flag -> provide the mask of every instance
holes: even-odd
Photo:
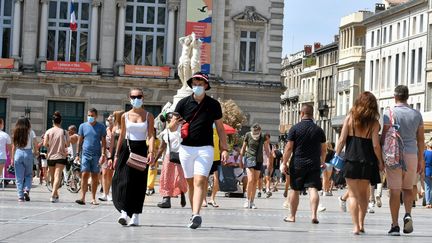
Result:
[[[74,2],[75,1],[71,0],[70,17],[70,27],[71,31],[76,31],[77,29],[77,24],[75,12],[74,7]]]

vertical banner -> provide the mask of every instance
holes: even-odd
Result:
[[[187,14],[186,31],[186,35],[190,35],[193,31],[199,39],[203,42],[201,46],[201,55],[200,59],[201,63],[201,68],[202,72],[206,73],[210,73],[211,51],[211,45],[212,23],[212,11],[213,7],[212,0],[187,0]]]

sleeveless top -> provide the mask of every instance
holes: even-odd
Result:
[[[377,158],[374,151],[373,146],[372,138],[367,138],[359,137],[355,136],[355,132],[354,125],[352,125],[353,132],[353,136],[347,136],[347,142],[345,154],[345,159],[346,161],[363,163],[367,162],[371,164],[377,163]],[[367,131],[366,137],[369,137],[371,129]]]
[[[130,122],[128,119],[128,114],[127,112],[125,116],[126,132],[126,138],[132,141],[143,141],[147,139],[148,119],[148,112],[147,112],[146,116],[146,120],[147,121],[138,123]]]

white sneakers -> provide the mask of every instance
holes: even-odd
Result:
[[[128,217],[126,212],[122,210],[121,211],[121,215],[118,220],[118,223],[124,226],[127,225],[127,219]]]
[[[249,208],[250,204],[249,206],[249,201],[246,199],[243,205],[243,208]]]
[[[377,207],[381,208],[382,206],[381,196],[376,196],[376,203]]]
[[[139,224],[139,214],[133,214],[131,220],[128,225],[129,226],[138,226]]]
[[[367,212],[370,213],[375,213],[374,209],[373,209],[375,205],[374,203],[370,202],[368,205],[368,207]]]

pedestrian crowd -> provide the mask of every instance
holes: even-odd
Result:
[[[400,85],[394,89],[395,106],[387,108],[380,117],[376,98],[371,92],[364,92],[359,95],[344,122],[336,144],[327,140],[323,130],[314,121],[314,107],[307,104],[302,105],[300,115],[301,121],[291,128],[284,144],[272,144],[270,134],[264,132],[260,124],[254,124],[244,136],[241,144],[228,145],[220,103],[205,93],[211,88],[207,74],[197,72],[187,82],[193,93],[179,101],[174,110],[160,114],[156,119],[163,124],[162,128],[155,129],[156,118],[143,107],[144,95],[140,88],[131,89],[128,95],[132,108],[129,112],[115,111],[105,120],[105,125],[97,121],[98,111],[91,107],[87,112],[87,121],[76,127],[72,125],[66,131],[62,127],[62,114],[56,111],[52,116],[53,126],[43,134],[39,143],[28,118],[22,117],[17,120],[11,136],[3,131],[4,121],[0,119],[0,170],[2,174],[8,154],[14,169],[18,202],[29,201],[34,171],[33,164],[36,157],[39,163],[38,181],[51,186],[50,202],[57,203],[62,199],[58,189],[65,183],[72,183],[66,177],[72,163],[78,166],[80,195],[75,202],[80,205],[90,204],[98,205],[100,201],[112,201],[115,208],[119,213],[118,224],[136,226],[140,224],[139,217],[143,209],[145,197],[155,194],[155,183],[158,172],[158,161],[162,161],[159,180],[160,208],[171,208],[174,199],[180,198],[180,207],[190,206],[192,214],[186,226],[192,229],[199,228],[204,220],[200,213],[203,207],[219,207],[216,196],[218,191],[229,192],[237,191],[244,198],[243,209],[257,209],[256,197],[270,198],[278,189],[280,183],[285,183],[283,193],[286,200],[283,205],[290,211],[283,221],[294,224],[297,220],[296,215],[301,195],[309,195],[311,212],[310,223],[316,224],[320,223],[317,212],[327,210],[320,202],[320,196],[332,196],[335,188],[347,188],[347,192],[335,200],[345,213],[348,207],[352,218],[354,236],[365,233],[365,217],[367,213],[374,213],[374,206],[382,207],[382,192],[384,185],[389,189],[389,203],[391,215],[391,226],[388,235],[400,235],[399,216],[400,205],[404,204],[403,232],[407,234],[413,232],[413,217],[411,213],[417,197],[424,198],[424,207],[432,208],[432,141],[425,143],[423,122],[421,114],[406,104],[409,96],[408,87]],[[92,199],[85,199],[88,190]],[[97,197],[98,188],[101,194]]]

